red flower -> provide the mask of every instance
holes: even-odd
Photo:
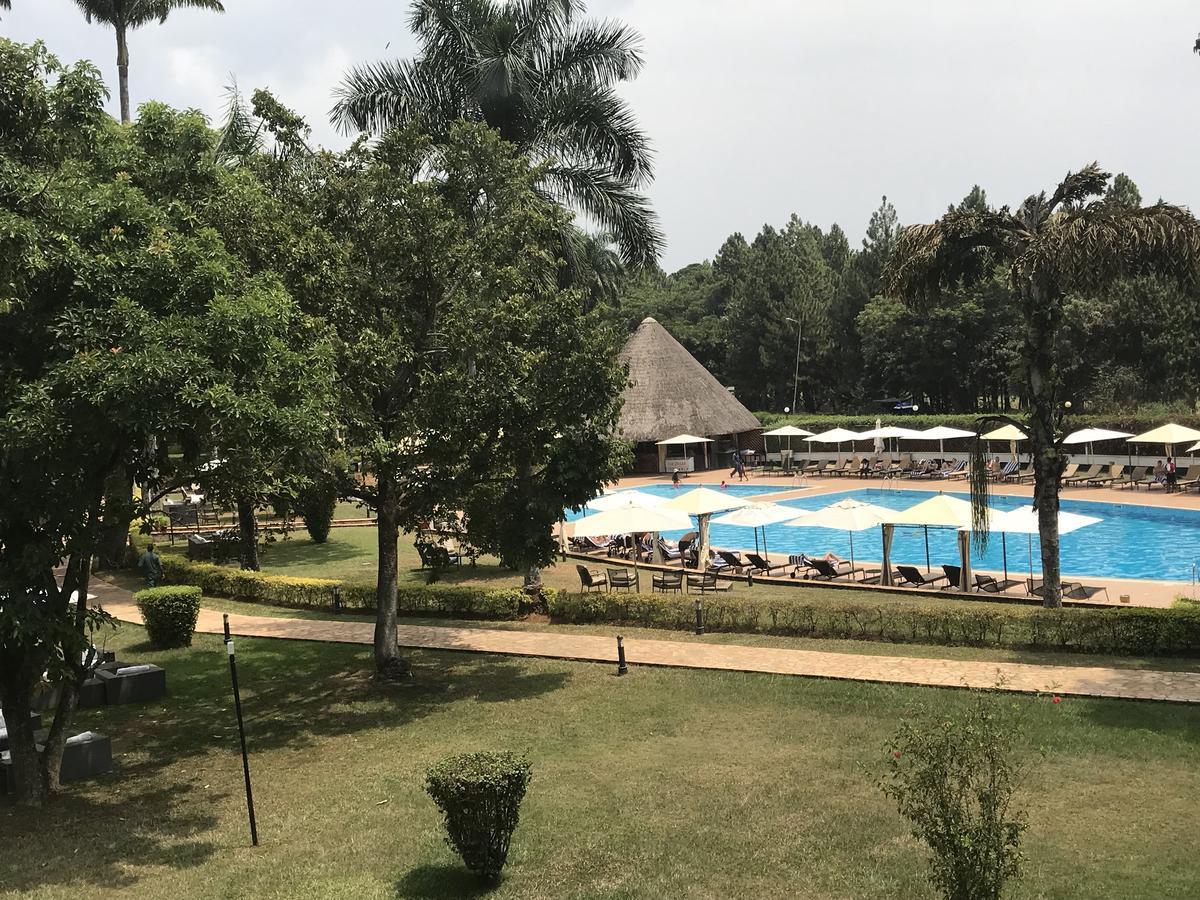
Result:
[[[892,755],[897,759],[900,759],[902,755],[900,750],[895,750]]]
[[[1052,699],[1053,704],[1057,704],[1061,702],[1062,698],[1058,695],[1054,695]]]

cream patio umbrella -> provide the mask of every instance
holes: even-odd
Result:
[[[898,512],[890,511],[890,516],[887,520],[888,524],[917,525],[924,527],[927,572],[931,570],[931,564],[928,537],[928,527],[949,527],[969,530],[972,526],[971,504],[966,500],[940,493],[907,509]],[[969,565],[969,553],[963,556],[963,566],[965,570]]]
[[[713,519],[712,524],[728,525],[754,528],[756,551],[758,551],[758,529],[762,528],[762,556],[767,557],[766,527],[795,518],[797,509],[767,502],[755,502],[731,511]]]
[[[923,433],[917,430],[896,426],[882,426],[877,419],[876,428],[861,433],[857,436],[862,439],[873,439],[877,441],[885,441],[891,439],[914,439],[923,437]],[[880,453],[884,448],[877,444],[876,448]]]
[[[853,532],[866,530],[887,521],[891,511],[879,506],[850,499],[845,499],[820,509],[806,513],[784,524],[791,527],[820,527],[838,530],[844,530],[849,533],[851,566],[854,569]]]
[[[665,502],[659,509],[677,511],[696,516],[699,535],[697,560],[699,568],[704,568],[707,561],[709,550],[709,521],[713,513],[749,506],[752,502],[725,492],[714,490],[710,488],[700,487],[686,492]]]
[[[690,530],[692,522],[686,513],[667,509],[662,505],[655,507],[643,506],[635,502],[627,502],[576,520],[566,525],[565,532],[576,537],[591,537],[616,534],[651,533],[656,534],[663,531]],[[635,549],[633,566],[637,567],[639,553]]]
[[[1014,461],[1017,459],[1017,451],[1016,446],[1017,442],[1027,440],[1028,436],[1021,430],[1013,425],[1009,424],[1002,427],[991,432],[981,435],[982,439],[986,441],[1001,441],[1008,440],[1010,447],[1010,451]]]
[[[814,433],[791,425],[787,425],[763,433],[763,438],[772,437],[787,438],[787,448],[790,456],[792,449],[791,439],[795,437],[810,437]]]
[[[1032,549],[1032,536],[1040,533],[1038,514],[1030,504],[1007,512],[995,512],[989,523],[989,530],[1001,532],[1002,536],[1008,533],[1028,535],[1029,570],[1031,582],[1033,578]],[[1100,523],[1102,519],[1059,510],[1058,516],[1058,528],[1060,536],[1090,525]],[[1004,575],[1006,581],[1008,573],[1005,545]]]
[[[686,433],[656,442],[658,446],[683,446],[685,458],[687,445],[699,443],[704,445],[704,450],[705,468],[708,469],[708,462],[707,443],[713,443],[712,439],[706,437],[691,435]]]
[[[1164,451],[1166,456],[1174,456],[1173,448],[1175,444],[1189,442],[1200,442],[1200,431],[1173,423],[1169,423],[1144,433],[1128,438],[1128,443],[1160,443],[1164,445]]]

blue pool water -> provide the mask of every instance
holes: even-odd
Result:
[[[1189,581],[1193,562],[1200,559],[1200,511],[1063,499],[1062,510],[1101,518],[1100,522],[1061,537],[1062,569],[1068,575]],[[766,544],[772,554],[799,553],[822,554],[830,549],[842,557],[851,554],[848,532],[777,524],[766,528]],[[847,497],[898,511],[912,506],[937,492],[869,488],[793,498],[778,502],[801,511],[818,509]],[[982,569],[1003,570],[1005,546],[1009,573],[1016,578],[1030,569],[1030,538],[1024,535],[995,535],[984,553],[972,549],[972,564]],[[921,527],[896,526],[891,556],[894,562],[926,566],[925,533]],[[947,528],[928,529],[929,557],[935,571],[943,564],[959,561],[955,532]],[[742,548],[756,546],[753,529],[713,524],[709,532],[715,548]],[[881,531],[876,528],[853,534],[854,557],[878,561],[882,556]],[[738,484],[727,486],[728,493],[738,496],[761,495],[790,489]],[[990,499],[994,508],[1006,510],[1029,504],[1028,498],[995,495]],[[643,492],[675,497],[683,489],[661,484],[637,488]],[[1036,535],[1032,540],[1032,565],[1035,573],[1041,570]],[[947,492],[968,500],[966,492]],[[568,510],[567,519],[579,518]],[[683,532],[667,535],[676,539]]]

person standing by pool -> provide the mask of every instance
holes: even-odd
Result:
[[[1177,466],[1173,457],[1167,457],[1165,476],[1165,486],[1168,491],[1174,490],[1177,483]]]
[[[678,487],[680,483],[680,474],[678,468],[674,468],[672,472],[672,483],[673,487]]]

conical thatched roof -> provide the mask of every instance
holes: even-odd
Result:
[[[631,384],[626,389],[618,428],[624,438],[633,442],[656,441],[684,432],[704,436],[741,433],[761,428],[757,418],[748,410],[677,341],[654,318],[646,317],[628,340],[620,355],[620,361],[628,365]]]

